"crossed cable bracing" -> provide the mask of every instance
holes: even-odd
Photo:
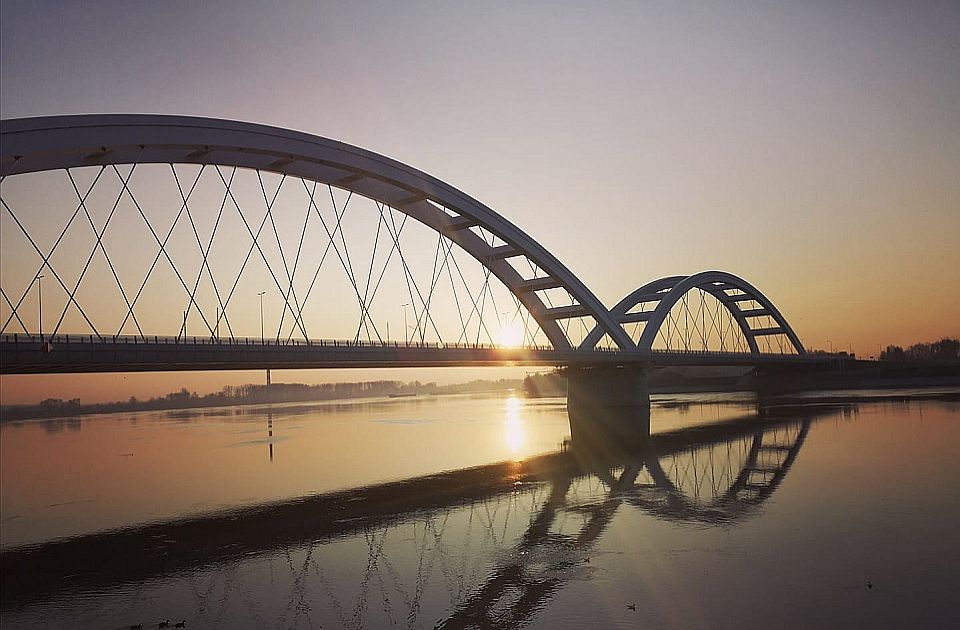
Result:
[[[310,339],[308,308],[314,308],[324,274],[334,258],[358,309],[351,340],[384,343],[388,340],[372,311],[390,273],[397,273],[412,313],[407,341],[497,345],[497,332],[507,325],[522,325],[522,345],[540,342],[540,329],[520,299],[497,282],[491,282],[491,270],[463,253],[449,236],[435,229],[431,269],[418,269],[409,259],[407,248],[423,248],[423,239],[407,238],[409,216],[384,203],[368,200],[359,207],[351,190],[338,197],[331,185],[283,174],[273,189],[261,172],[227,165],[202,165],[188,176],[179,165],[165,164],[177,202],[167,224],[150,213],[151,200],[132,181],[144,166],[135,161],[127,170],[113,165],[99,166],[90,184],[82,187],[73,169],[63,169],[75,200],[58,236],[48,248],[30,233],[32,228],[4,190],[2,208],[39,260],[32,278],[49,272],[59,286],[48,302],[57,303],[57,318],[52,329],[44,322],[45,334],[77,333],[68,316],[73,309],[97,339],[123,334],[129,325],[142,340],[160,331],[150,330],[141,317],[147,294],[156,283],[161,265],[171,273],[185,301],[178,336],[187,336],[187,321],[197,317],[205,337],[234,339],[241,335],[235,323],[237,297],[252,269],[262,274],[281,308],[272,336],[275,343],[288,343],[295,338]],[[149,262],[139,279],[130,280],[130,268],[112,249],[106,238],[123,239],[111,230],[116,216],[125,211],[137,216],[153,247],[143,262]],[[28,335],[36,326],[23,317],[35,285],[27,279],[14,295],[3,285],[0,294],[7,311],[0,332],[11,332],[12,326]],[[88,227],[93,243],[81,265],[71,270],[60,269],[53,256],[64,246],[65,236],[80,229],[81,222]],[[90,300],[80,296],[82,287],[101,296],[110,284],[122,302],[118,327],[111,329],[90,311]],[[365,264],[343,227],[352,215],[372,209],[375,222]],[[288,223],[293,208],[280,205],[283,191],[299,178],[305,203],[293,238],[285,238],[279,212]],[[117,186],[104,221],[98,226],[88,201],[95,188],[109,178]],[[228,245],[240,258],[234,273],[225,277],[214,252],[225,245],[226,223],[240,227],[241,238],[234,232]],[[207,203],[210,228],[204,231],[197,216],[203,212],[197,191],[211,177],[221,185],[216,203]],[[237,191],[237,180],[242,172],[254,174],[259,201],[243,198]],[[456,327],[451,329],[449,315],[442,324],[435,313],[441,303],[455,315]],[[105,262],[109,276],[90,271],[97,255]],[[192,242],[192,254],[172,242],[178,233]],[[493,246],[497,237],[476,226],[473,231]],[[263,212],[254,219],[253,205]]]

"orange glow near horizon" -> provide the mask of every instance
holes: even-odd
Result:
[[[21,375],[0,376],[0,405],[33,404],[48,398],[70,399],[79,398],[82,404],[125,401],[132,396],[142,400],[166,395],[184,388],[201,395],[217,392],[227,385],[265,384],[265,372],[256,370],[223,372],[170,372],[103,374]],[[357,382],[383,380],[434,382],[443,385],[468,382],[472,380],[497,380],[503,378],[522,379],[531,368],[432,368],[422,369],[272,370],[272,382],[317,384],[335,382]]]

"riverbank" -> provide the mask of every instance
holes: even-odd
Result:
[[[523,382],[518,379],[501,379],[497,380],[475,380],[465,383],[439,386],[436,382],[366,381],[310,385],[299,383],[275,383],[267,385],[253,384],[223,387],[222,391],[201,396],[185,388],[158,398],[139,400],[135,398],[107,403],[82,404],[80,399],[64,400],[52,397],[34,405],[0,405],[0,422],[4,423],[24,420],[65,418],[96,414],[149,411],[164,411],[250,405],[320,402],[381,397],[399,398],[426,395],[468,394],[507,391],[520,388]]]
[[[68,418],[96,414],[147,411],[165,411],[233,406],[334,401],[376,397],[405,398],[428,395],[447,395],[519,391],[529,398],[565,397],[567,392],[565,370],[557,370],[549,373],[531,374],[522,379],[476,380],[465,383],[440,386],[433,382],[369,381],[309,385],[298,383],[253,384],[224,387],[220,392],[199,396],[185,388],[162,397],[145,400],[132,399],[108,403],[82,404],[80,399],[66,400],[51,398],[34,405],[0,405],[0,423],[41,419]],[[940,387],[960,387],[960,365],[853,361],[841,365],[774,372],[765,372],[740,368],[656,368],[649,374],[649,394],[677,394],[755,392],[761,395],[784,395],[812,391],[922,389]]]

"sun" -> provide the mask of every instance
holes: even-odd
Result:
[[[505,347],[516,347],[522,345],[524,338],[524,332],[522,327],[519,322],[511,322],[503,324],[496,334],[496,342],[498,346]]]

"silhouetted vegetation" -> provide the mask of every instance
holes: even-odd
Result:
[[[921,343],[915,344],[905,349],[899,346],[890,345],[880,353],[880,360],[885,361],[912,362],[945,363],[960,363],[960,340],[951,338],[945,338],[933,343]]]
[[[566,375],[562,369],[558,369],[548,373],[528,374],[523,380],[523,391],[529,398],[546,397],[565,396],[567,391]]]
[[[299,383],[249,384],[238,386],[226,386],[218,392],[201,396],[185,388],[161,397],[142,400],[132,397],[125,401],[89,404],[81,404],[79,399],[66,400],[51,398],[34,405],[3,406],[0,415],[3,421],[136,411],[165,410],[255,404],[267,404],[391,396],[431,395],[501,391],[520,387],[521,381],[517,379],[475,380],[464,384],[440,385],[434,382],[423,383],[419,381],[407,382],[382,380],[378,381],[331,383],[312,385]]]

